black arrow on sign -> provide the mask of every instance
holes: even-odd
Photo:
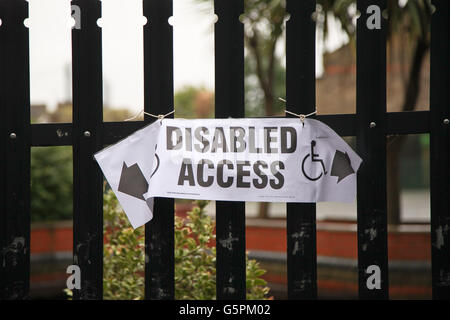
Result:
[[[134,197],[145,201],[143,194],[147,192],[149,185],[144,176],[137,163],[129,167],[128,168],[124,161],[123,164],[118,190],[119,191]]]
[[[338,150],[337,149],[333,160],[331,172],[330,176],[337,176],[338,178],[337,184],[338,183],[346,177],[354,173],[354,171],[351,165],[351,162],[347,152],[344,153]]]

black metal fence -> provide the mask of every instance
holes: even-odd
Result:
[[[5,299],[23,299],[28,297],[30,269],[30,148],[36,146],[73,146],[74,174],[74,227],[73,251],[74,261],[81,269],[81,290],[75,290],[75,299],[102,299],[102,250],[103,246],[102,219],[102,173],[93,159],[93,153],[133,132],[154,119],[146,117],[144,121],[126,122],[102,122],[102,66],[101,29],[96,24],[101,15],[101,2],[96,0],[73,0],[72,4],[80,7],[82,14],[81,29],[72,30],[73,90],[73,123],[30,124],[29,32],[22,22],[28,17],[28,3],[24,0],[0,0],[0,189],[0,298]],[[429,133],[431,138],[431,233],[433,298],[450,298],[450,124],[450,2],[446,0],[433,0],[436,12],[432,15],[430,93],[430,111],[394,113],[386,113],[386,20],[382,19],[382,29],[365,28],[367,6],[374,4],[385,10],[387,0],[357,0],[360,13],[357,29],[357,114],[323,115],[316,116],[343,136],[357,136],[357,151],[364,161],[358,173],[358,197],[357,204],[359,296],[364,299],[388,299],[387,211],[386,206],[386,135]],[[215,117],[244,117],[244,53],[243,24],[238,20],[243,11],[243,0],[214,0],[218,21],[215,25]],[[143,0],[143,13],[150,23],[144,25],[144,73],[145,111],[155,114],[166,114],[173,105],[173,34],[167,19],[172,15],[172,0]],[[287,101],[293,112],[305,114],[315,110],[315,23],[311,17],[316,8],[316,0],[287,0],[287,10],[290,16],[287,26],[286,53],[287,68],[286,89]],[[287,249],[288,295],[290,299],[317,299],[316,206],[312,203],[293,203],[287,205]],[[174,199],[156,199],[154,218],[146,227],[145,295],[147,299],[174,299]],[[216,202],[217,239],[235,238],[232,252],[217,246],[217,299],[245,299],[245,207],[243,202]],[[369,289],[366,284],[370,264],[381,268],[381,289]],[[377,237],[369,237],[367,230],[376,230]],[[292,250],[298,244],[303,250]]]

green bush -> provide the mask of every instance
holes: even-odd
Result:
[[[191,211],[187,213],[187,219],[175,217],[175,295],[176,299],[193,300],[207,300],[216,299],[216,248],[210,244],[215,238],[214,230],[215,226],[213,221],[205,212],[205,208],[209,201],[195,201],[196,205]],[[258,262],[254,260],[249,260],[246,255],[246,275],[247,279],[246,284],[246,298],[249,300],[257,300],[266,299],[269,289],[266,285],[266,281],[260,278],[266,271],[260,268]]]
[[[73,210],[72,203],[73,182],[72,151],[72,147],[40,147],[31,149],[31,222],[45,221],[66,220],[72,219],[72,214]]]
[[[175,298],[182,300],[186,299],[193,300],[208,300],[215,299],[216,295],[216,286],[215,279],[216,247],[207,245],[215,238],[214,231],[214,226],[210,217],[205,214],[204,209],[208,201],[197,201],[197,206],[187,213],[187,220],[176,216],[175,220]]]
[[[104,252],[104,277],[103,281],[104,299],[144,299],[144,263],[145,259],[144,246],[144,227],[133,230],[121,208],[113,192],[109,189],[104,196],[104,233],[105,237]],[[196,201],[196,206],[187,214],[187,219],[175,217],[175,299],[202,299],[207,300],[216,299],[215,266],[216,258],[216,248],[210,243],[215,239],[214,228],[214,223],[210,217],[205,214],[205,207],[208,201]],[[265,272],[256,261],[247,259],[247,299],[266,299],[269,291],[265,281],[260,278]]]
[[[103,249],[103,293],[104,299],[110,300],[125,299],[142,299],[144,296],[144,276],[143,278],[145,256],[144,229],[143,227],[133,230],[121,208],[112,190],[109,189],[104,195],[104,203],[103,207],[104,217],[104,222],[103,226],[105,242]]]

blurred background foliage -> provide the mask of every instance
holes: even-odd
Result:
[[[176,91],[174,96],[175,114],[176,118],[184,118],[188,119],[199,118],[214,118],[214,93],[204,87],[186,86]]]
[[[73,211],[72,204],[73,181],[72,164],[72,147],[40,147],[31,149],[31,222],[44,221],[71,220]]]

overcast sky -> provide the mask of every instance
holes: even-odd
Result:
[[[126,107],[136,111],[143,108],[143,48],[142,39],[143,35],[142,0],[102,0],[103,65],[104,81],[104,103],[114,107]],[[70,0],[30,0],[30,18],[27,24],[30,28],[31,104],[45,103],[53,110],[58,102],[69,99],[71,95],[71,81],[70,77],[71,59],[71,33]],[[174,80],[175,90],[187,85],[196,85],[214,89],[214,65],[213,10],[212,6],[199,5],[195,0],[174,0],[174,33]],[[337,47],[341,41],[340,37],[336,35],[331,37],[330,47]],[[321,46],[318,41],[318,72],[321,73]]]

